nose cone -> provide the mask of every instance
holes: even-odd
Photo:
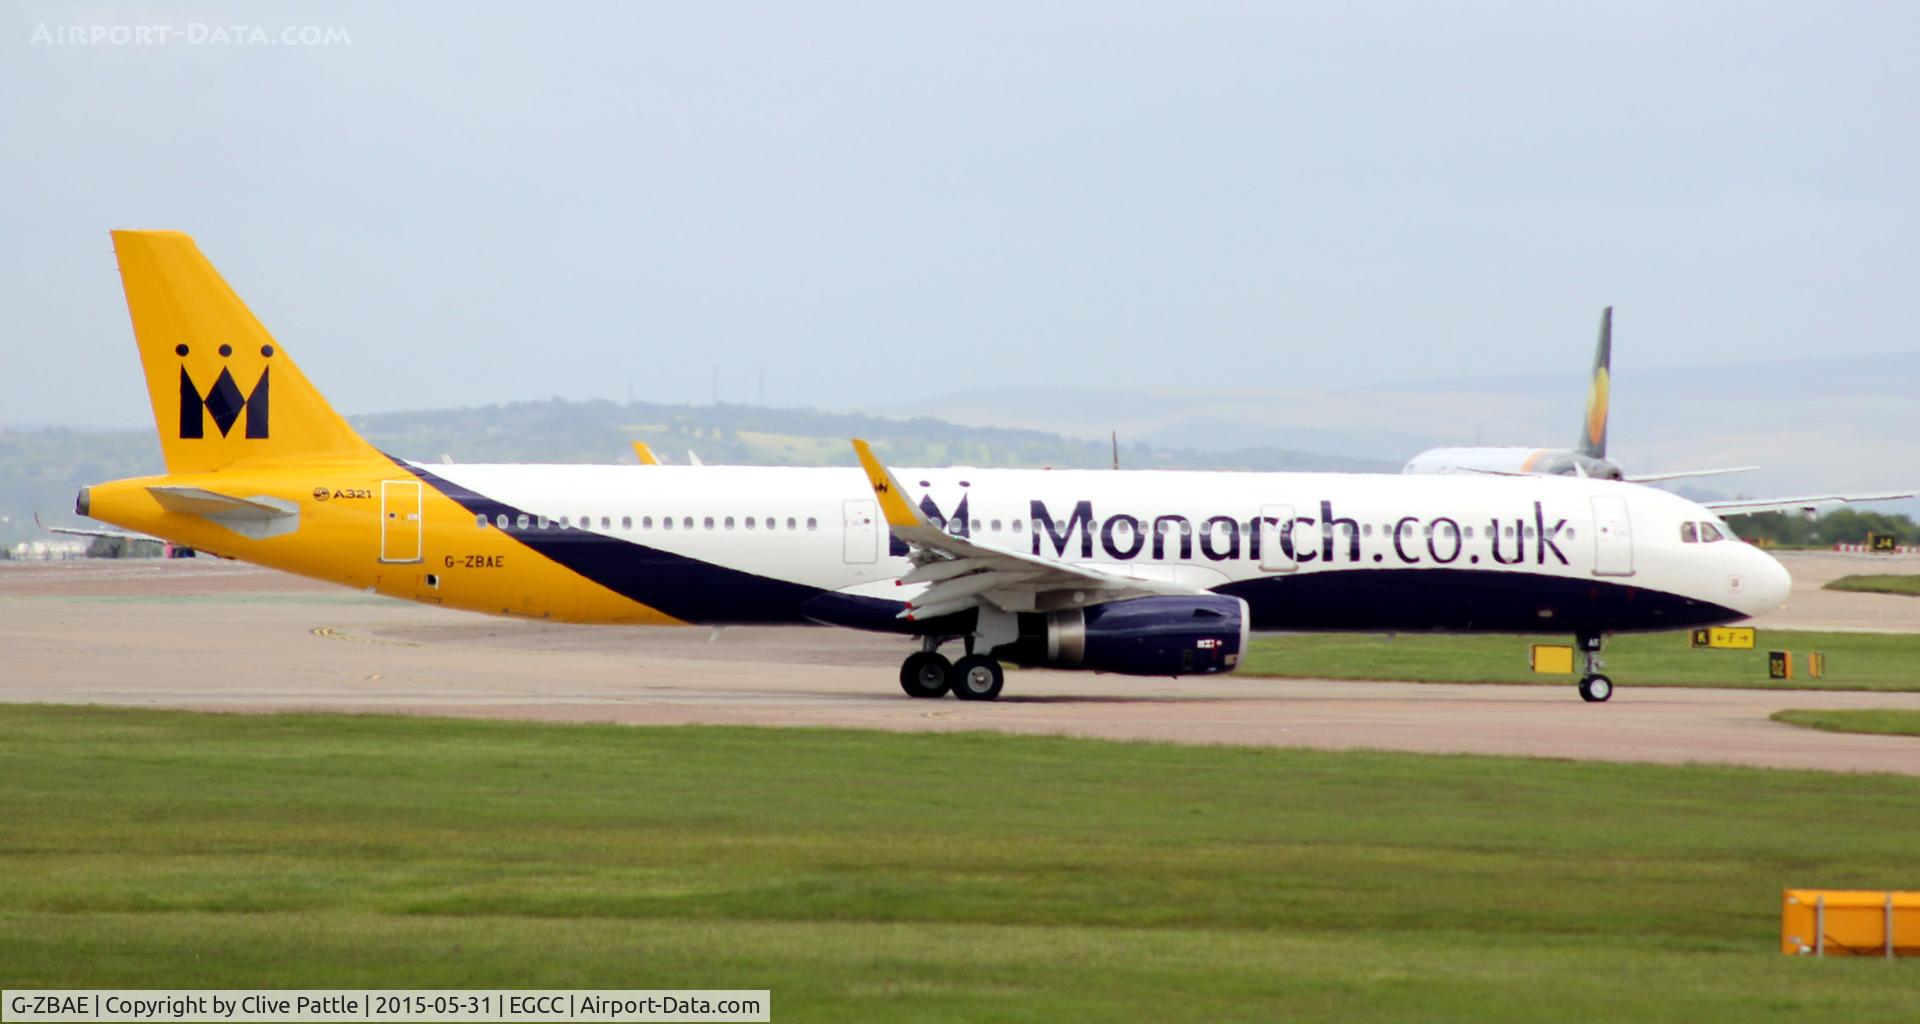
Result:
[[[1749,547],[1751,567],[1747,570],[1746,605],[1740,609],[1751,615],[1757,615],[1780,608],[1787,600],[1791,592],[1792,580],[1790,572],[1774,557],[1758,548]]]

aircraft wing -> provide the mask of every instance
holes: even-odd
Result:
[[[952,535],[932,523],[906,496],[896,480],[873,453],[866,440],[852,440],[892,535],[910,547],[915,567],[899,579],[900,584],[930,583],[929,588],[913,600],[899,617],[915,622],[969,609],[984,600],[1008,611],[1031,611],[1084,606],[1153,594],[1196,595],[1206,591],[1170,581],[1147,580],[1050,560]]]
[[[1903,499],[1914,497],[1916,492],[1885,492],[1865,494],[1815,495],[1769,499],[1742,499],[1701,502],[1703,506],[1723,516],[1744,515],[1778,511],[1812,511],[1819,507],[1828,505]]]
[[[1624,481],[1636,483],[1648,483],[1680,479],[1743,473],[1758,470],[1758,466],[1733,467],[1676,471],[1661,473],[1634,474],[1623,477]]]

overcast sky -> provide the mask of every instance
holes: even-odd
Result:
[[[0,11],[0,311],[0,422],[149,423],[107,234],[115,226],[188,230],[312,379],[350,413],[563,396],[707,401],[717,366],[725,399],[754,400],[763,367],[772,403],[836,408],[888,404],[1003,384],[1314,386],[1582,364],[1601,305],[1620,306],[1619,366],[1916,350],[1920,6],[1905,4],[1194,4],[433,3],[229,6],[24,3]],[[74,39],[72,25],[170,28],[166,44]],[[336,30],[331,45],[299,45],[303,27]],[[233,42],[192,38],[228,24]]]

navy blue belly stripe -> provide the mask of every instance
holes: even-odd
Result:
[[[723,567],[704,561],[580,529],[509,529],[503,532],[541,556],[615,592],[683,621],[704,624],[806,624],[811,622],[896,632],[913,632],[921,628],[894,618],[902,603],[848,595]],[[504,514],[510,524],[531,513],[448,481],[426,469],[395,458],[394,462],[473,514],[495,522]]]
[[[1214,588],[1215,592],[1246,599],[1256,630],[1423,631],[1560,634],[1584,631],[1617,632],[1673,630],[1738,621],[1746,616],[1724,606],[1648,588],[1601,579],[1577,579],[1524,573],[1434,568],[1301,573],[1238,581]]]
[[[1519,573],[1426,568],[1377,569],[1270,576],[1232,582],[1212,589],[1247,600],[1256,630],[1428,631],[1563,634],[1587,630],[1612,632],[1670,630],[1738,621],[1744,615],[1718,604],[1608,580],[1567,578]],[[972,611],[917,625],[897,619],[900,602],[848,595],[750,573],[580,529],[509,529],[503,532],[541,556],[615,592],[684,621],[705,624],[774,624],[817,623],[888,632],[963,635],[972,631]],[[395,458],[395,463],[467,510],[493,521],[532,513],[454,484],[426,469]]]

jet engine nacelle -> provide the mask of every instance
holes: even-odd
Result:
[[[1239,598],[1216,595],[1154,596],[1115,601],[1086,608],[1019,616],[1020,638],[1014,643],[996,648],[995,655],[1022,665],[1080,669],[1141,676],[1177,676],[1228,672],[1236,668],[1249,640],[1247,604]]]

